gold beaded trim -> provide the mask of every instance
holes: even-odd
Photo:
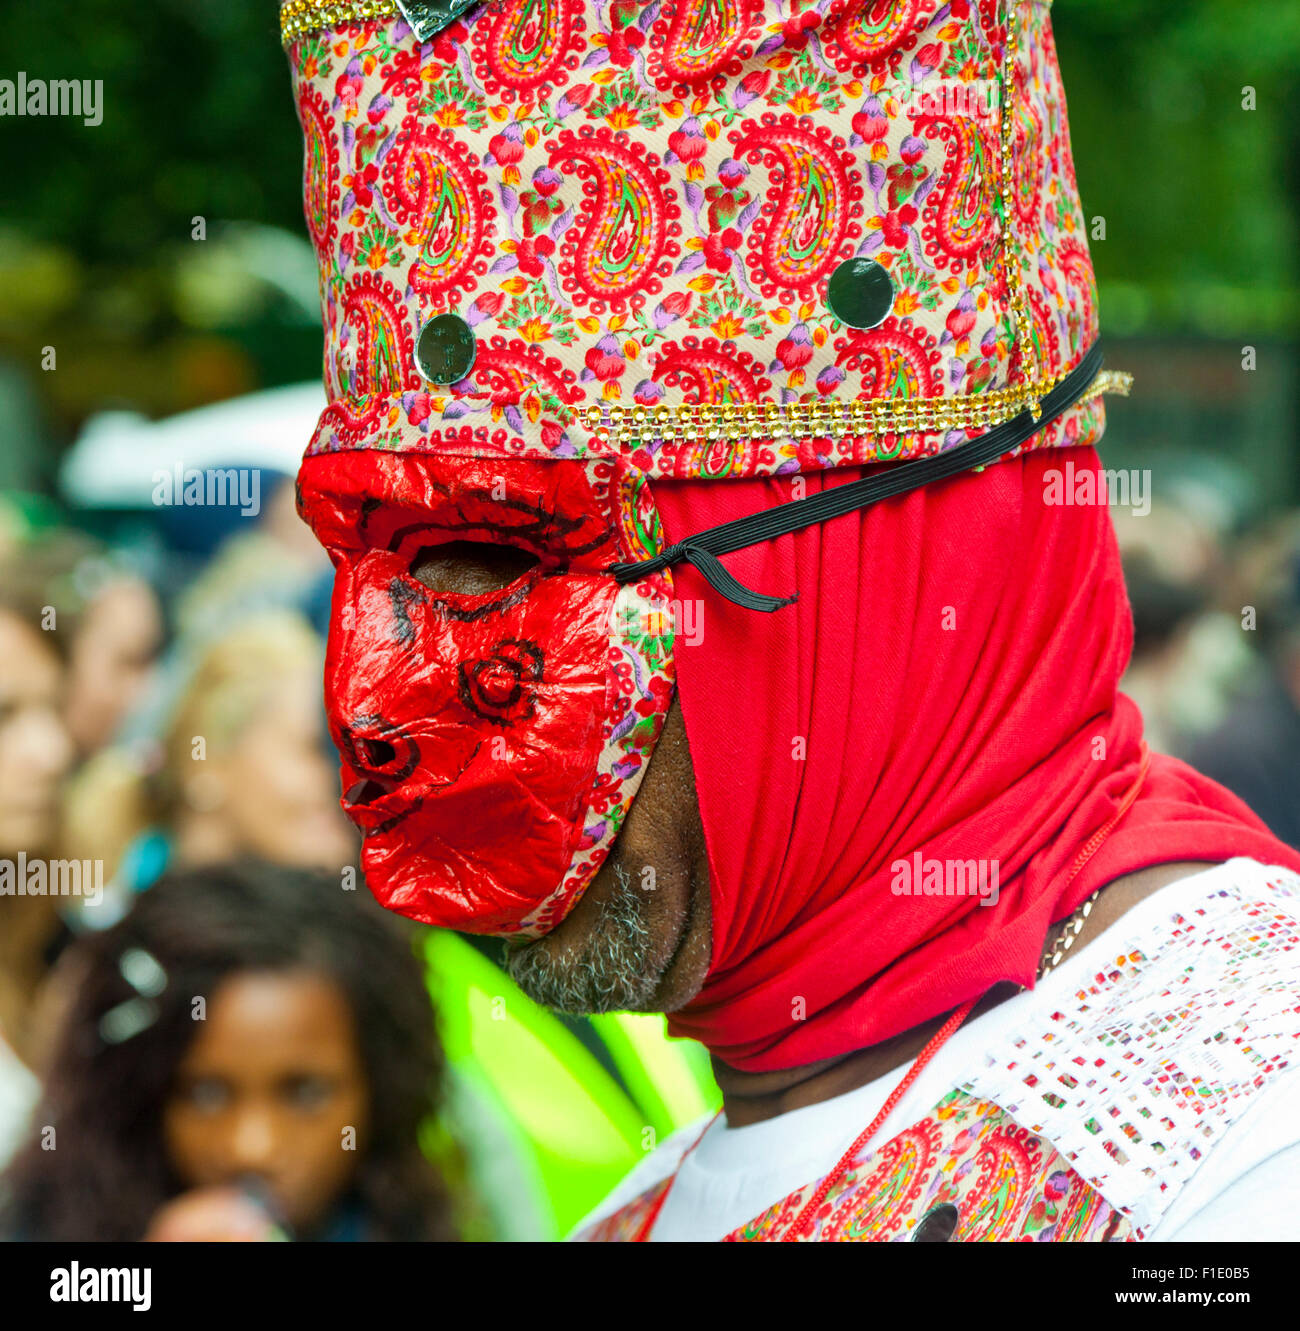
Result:
[[[772,440],[889,434],[902,435],[941,433],[958,428],[985,431],[1012,418],[1028,407],[1037,418],[1041,399],[1066,377],[1067,370],[1048,379],[987,392],[962,396],[841,402],[822,400],[784,405],[774,402],[621,408],[594,403],[579,414],[589,433],[622,451],[640,446],[643,440]],[[1102,370],[1077,402],[1081,403],[1103,393],[1129,394],[1133,376],[1122,371]]]
[[[333,28],[346,23],[398,17],[399,10],[394,0],[285,0],[279,11],[282,44],[287,45],[305,34],[322,29]]]

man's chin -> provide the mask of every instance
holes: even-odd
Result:
[[[503,961],[508,974],[526,995],[544,1007],[577,1016],[616,1011],[654,1011],[654,998],[661,976],[653,964],[654,941],[646,920],[645,904],[629,882],[621,884],[607,897],[589,899],[588,909],[577,911],[552,933],[536,939],[510,939],[505,945]]]

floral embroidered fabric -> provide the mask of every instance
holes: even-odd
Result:
[[[1171,912],[1155,914],[1130,948],[1097,970],[1046,1021],[987,1050],[980,1068],[927,1115],[880,1145],[870,1143],[817,1211],[802,1238],[831,1241],[908,1239],[925,1215],[943,1202],[956,1205],[959,1220],[952,1241],[1105,1241],[1145,1239],[1224,1133],[1293,1060],[1300,1041],[1300,876],[1275,870],[1264,888],[1249,881],[1217,889]],[[817,1177],[724,1237],[730,1241],[779,1240],[818,1188]],[[666,1178],[578,1235],[587,1242],[634,1237],[670,1183]]]
[[[949,1203],[957,1207],[958,1225],[951,1241],[1107,1241],[1128,1238],[1132,1225],[1102,1199],[1045,1140],[1019,1126],[999,1107],[954,1090],[927,1116],[854,1165],[828,1195],[801,1236],[802,1241],[893,1241],[910,1239],[918,1223],[935,1207]],[[725,1238],[735,1242],[778,1240],[790,1228],[816,1190],[819,1180],[814,1180]],[[630,1206],[592,1227],[582,1237],[588,1241],[615,1241],[630,1238],[667,1185],[666,1180]]]
[[[1186,912],[1154,925],[1132,950],[1114,959],[1075,994],[1072,1007],[1052,1014],[1051,1027],[1013,1039],[989,1053],[987,1065],[968,1080],[966,1090],[996,1101],[1026,1127],[1050,1137],[1079,1171],[1133,1221],[1139,1237],[1151,1230],[1185,1181],[1261,1088],[1292,1062],[1300,1039],[1300,878],[1280,871],[1266,896],[1238,887],[1222,889]]]
[[[1075,364],[1098,335],[1095,290],[1046,4],[989,0],[819,0],[805,8],[779,0],[504,0],[475,8],[420,46],[401,18],[344,22],[297,36],[289,46],[305,148],[305,214],[320,263],[329,405],[310,451],[365,447],[435,450],[447,445],[549,459],[620,452],[641,475],[750,475],[908,457],[957,443],[1025,405],[997,395],[1020,387],[1036,397]],[[441,388],[423,379],[413,361],[420,327],[445,311],[460,314],[478,339],[473,368],[457,383]],[[855,257],[886,269],[894,298],[883,323],[863,330],[840,323],[826,300],[831,274]],[[768,429],[762,411],[882,401],[892,413],[864,432],[827,418],[780,417],[790,428]],[[1102,406],[1095,396],[1040,432],[1025,447],[1092,443],[1103,430]],[[924,403],[982,401],[980,426],[945,428]],[[654,409],[645,423],[614,431],[588,424],[591,412]]]

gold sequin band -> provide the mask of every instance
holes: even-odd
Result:
[[[979,394],[943,397],[842,402],[822,400],[784,405],[774,402],[621,408],[594,403],[579,414],[588,432],[623,449],[640,446],[641,440],[802,440],[825,437],[931,434],[957,429],[987,430],[1012,419],[1027,407],[1037,417],[1041,400],[1067,377],[1068,370],[1044,380]],[[1106,392],[1128,397],[1133,377],[1124,371],[1102,370],[1078,399],[1081,403]]]
[[[287,45],[305,34],[324,29],[331,29],[346,23],[396,18],[400,12],[394,0],[285,0],[279,11],[282,44]]]

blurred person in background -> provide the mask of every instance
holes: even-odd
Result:
[[[406,932],[360,893],[346,891],[329,875],[249,863],[177,872],[137,899],[129,915],[110,929],[83,939],[69,958],[78,977],[29,1140],[0,1185],[0,1231],[8,1238],[58,1240],[448,1239],[455,1233],[446,1185],[419,1145],[439,1106],[444,1068],[430,1004]]]
[[[267,614],[237,626],[206,649],[181,701],[165,740],[161,789],[176,857],[181,864],[202,864],[249,853],[279,864],[339,870],[355,858],[357,840],[337,807],[337,779],[326,756],[318,671],[323,647],[311,629],[296,616]]]
[[[1261,668],[1246,675],[1220,724],[1190,744],[1189,761],[1247,802],[1280,839],[1300,848],[1300,516],[1293,512],[1242,549],[1237,575],[1227,594],[1238,603],[1242,636],[1257,638]]]
[[[30,535],[15,548],[13,557],[24,565],[26,579],[55,612],[51,628],[64,643],[68,663],[64,717],[79,758],[86,759],[114,740],[128,714],[146,693],[166,634],[161,598],[128,553],[106,545],[74,528],[63,526]]]
[[[1134,642],[1132,658],[1123,680],[1125,691],[1140,706],[1149,743],[1166,752],[1180,752],[1182,736],[1180,723],[1178,691],[1188,652],[1191,633],[1209,598],[1205,590],[1194,583],[1177,579],[1160,570],[1144,549],[1124,555],[1123,564],[1134,622]]]
[[[135,744],[107,753],[80,773],[71,786],[65,812],[66,843],[72,853],[104,857],[119,887],[134,891],[149,885],[169,862],[191,867],[249,854],[277,864],[339,871],[356,861],[357,839],[337,807],[337,780],[325,750],[319,679],[322,644],[304,620],[288,611],[267,611],[237,624],[199,649],[196,662],[181,685],[157,745]]]
[[[55,846],[60,785],[73,760],[73,746],[62,715],[66,676],[59,635],[41,631],[43,604],[39,588],[17,563],[0,565],[0,860],[16,866],[20,854],[33,861],[51,855]],[[41,1013],[52,969],[67,932],[60,915],[61,898],[17,893],[0,895],[0,1162],[7,1158],[38,1086],[31,1070],[39,1064]]]
[[[66,716],[69,730],[81,756],[92,754],[111,742],[127,714],[146,689],[163,640],[164,628],[159,598],[144,578],[123,572],[110,573],[85,606],[70,655]]]
[[[290,611],[303,615],[322,632],[328,621],[328,601],[332,571],[322,551],[312,541],[296,513],[293,479],[263,467],[261,471],[263,492],[261,511],[255,523],[240,522],[214,548],[210,557],[177,599],[175,615],[178,639],[187,644],[210,640],[253,614]]]
[[[1141,709],[1150,745],[1185,759],[1194,740],[1219,725],[1243,679],[1252,679],[1260,667],[1253,640],[1244,633],[1228,592],[1237,532],[1245,522],[1244,507],[1210,503],[1204,496],[1205,486],[1183,477],[1163,483],[1159,506],[1143,516],[1115,507],[1112,511],[1134,618],[1134,651],[1121,685]],[[1227,489],[1232,473],[1227,472],[1222,482]]]

